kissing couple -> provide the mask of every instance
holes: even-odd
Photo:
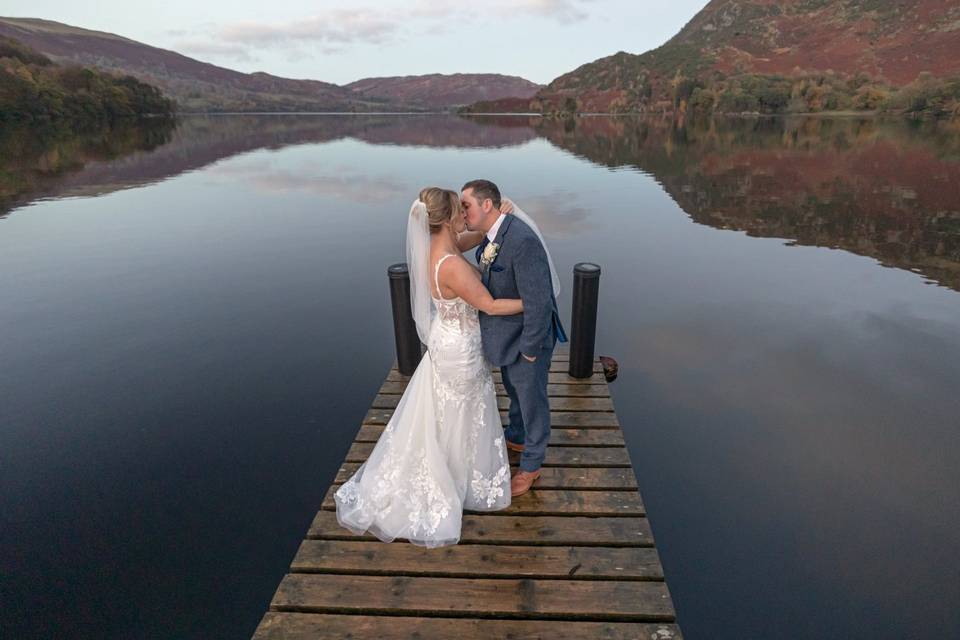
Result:
[[[409,211],[406,246],[412,311],[420,339],[428,347],[370,456],[334,494],[339,524],[357,534],[370,533],[386,543],[401,537],[418,546],[433,547],[455,544],[460,540],[463,510],[494,511],[509,507],[512,498],[526,493],[540,474],[551,432],[547,382],[555,342],[567,340],[558,312],[559,279],[542,237],[533,220],[511,201],[502,198],[498,187],[487,179],[465,183],[461,193],[435,187],[423,189]],[[490,367],[498,366],[510,401],[508,426],[503,429]],[[518,471],[511,477],[506,448],[522,452]],[[476,266],[461,255],[475,248]]]

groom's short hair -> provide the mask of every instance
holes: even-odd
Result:
[[[496,184],[491,181],[484,179],[470,180],[462,187],[461,192],[471,188],[474,196],[480,204],[486,199],[491,199],[492,203],[495,208],[499,209],[501,205],[501,194]]]

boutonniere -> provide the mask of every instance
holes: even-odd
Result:
[[[482,254],[480,261],[484,268],[489,267],[496,258],[500,245],[494,242],[489,242],[485,248]]]

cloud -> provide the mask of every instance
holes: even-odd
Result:
[[[310,42],[325,44],[340,44],[357,42],[382,43],[393,37],[398,29],[399,23],[384,13],[368,8],[356,9],[332,9],[320,14],[294,21],[276,24],[267,24],[256,22],[243,22],[225,26],[219,32],[220,39],[227,42],[264,45],[274,45],[291,43]]]
[[[182,40],[173,45],[176,50],[183,53],[204,57],[208,57],[227,58],[244,62],[254,62],[256,59],[251,55],[247,49],[239,45],[201,40]]]
[[[499,20],[525,14],[559,21],[564,23],[583,18],[587,15],[579,6],[593,0],[496,0],[484,4],[479,11],[477,2],[449,1],[443,2],[420,2],[402,13],[409,18],[424,18],[442,20],[457,18],[481,20],[485,14],[494,13]]]
[[[317,46],[328,52],[336,52],[355,44],[383,45],[397,42],[412,34],[421,34],[447,26],[459,20],[468,20],[478,23],[500,22],[520,16],[531,16],[553,20],[563,24],[569,24],[588,17],[582,6],[593,0],[495,0],[478,10],[476,3],[449,0],[428,2],[421,1],[405,8],[378,8],[374,6],[357,6],[349,8],[330,8],[300,19],[273,23],[247,21],[228,24],[212,31],[211,38],[227,51],[226,46],[294,48],[307,44]]]
[[[587,18],[587,13],[580,7],[585,1],[567,0],[523,0],[519,2],[514,2],[507,5],[511,11],[519,11],[547,18],[554,19],[562,23],[571,23]]]
[[[561,238],[572,237],[590,228],[591,213],[588,208],[577,203],[578,197],[575,193],[558,193],[518,198],[516,203],[532,217],[548,242],[550,238]]]
[[[347,166],[327,167],[306,165],[298,167],[296,171],[275,167],[270,161],[260,158],[241,158],[233,161],[218,163],[208,169],[208,176],[228,178],[232,183],[238,181],[257,192],[275,194],[286,194],[297,192],[343,200],[354,203],[369,204],[381,204],[402,200],[411,189],[390,175],[371,176],[361,168]]]

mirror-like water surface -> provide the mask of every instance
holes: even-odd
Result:
[[[73,134],[12,129],[0,132],[0,597],[4,637],[197,638],[249,636],[265,610],[394,355],[385,268],[401,259],[408,204],[427,183],[457,188],[469,178],[490,177],[537,219],[567,284],[559,302],[567,318],[572,264],[587,259],[603,265],[597,351],[617,357],[622,371],[612,387],[681,624],[688,638],[909,638],[960,635],[960,397],[960,125],[852,119],[739,120],[685,123],[595,117],[571,121],[423,116],[227,116],[185,118],[178,124]]]

